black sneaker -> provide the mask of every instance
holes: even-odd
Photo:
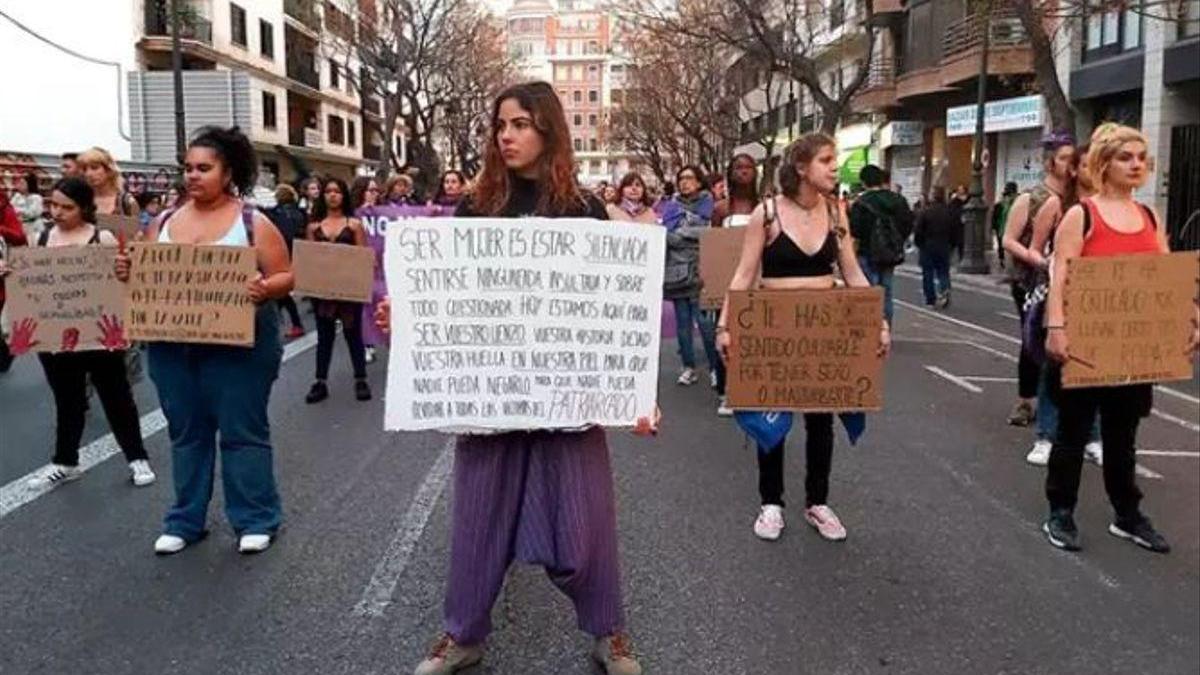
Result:
[[[1071,512],[1067,510],[1057,510],[1051,512],[1050,516],[1043,524],[1042,528],[1049,542],[1054,546],[1061,549],[1071,551],[1077,551],[1081,549],[1079,542],[1079,534]]]
[[[1156,553],[1166,553],[1170,552],[1170,546],[1163,536],[1155,530],[1151,522],[1146,516],[1139,514],[1135,517],[1124,519],[1119,518],[1109,526],[1108,530],[1110,534],[1119,538],[1129,540],[1143,548]]]
[[[326,399],[329,395],[328,389],[324,381],[317,381],[312,386],[305,399],[306,403],[311,404],[317,403]]]
[[[366,401],[371,400],[372,396],[371,390],[368,384],[365,380],[357,380],[355,384],[355,396],[358,401]]]

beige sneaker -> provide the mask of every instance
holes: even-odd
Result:
[[[641,675],[643,671],[636,658],[631,648],[628,636],[619,633],[597,639],[592,654],[593,658],[603,666],[607,675]]]
[[[483,658],[483,645],[464,646],[457,644],[449,634],[443,634],[431,648],[429,654],[416,668],[413,675],[448,675],[476,664]]]

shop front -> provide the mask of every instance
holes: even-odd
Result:
[[[924,194],[924,180],[925,166],[924,143],[925,131],[923,122],[894,120],[881,128],[879,135],[879,148],[887,157],[886,166],[891,175],[891,181],[894,189],[907,199],[911,206]]]
[[[835,137],[838,151],[838,180],[843,190],[851,189],[860,185],[859,172],[868,164],[874,162],[872,143],[872,128],[870,124],[861,123],[849,125],[838,130]]]
[[[1041,95],[1032,95],[988,102],[985,106],[984,119],[984,132],[988,135],[985,145],[985,200],[991,201],[1002,192],[1004,183],[1011,181],[1016,182],[1021,189],[1032,186],[1042,179],[1042,164],[1040,154],[1040,141],[1045,121],[1045,106]],[[969,185],[972,170],[973,142],[977,118],[977,106],[965,105],[947,109],[945,131],[948,163],[947,186]]]

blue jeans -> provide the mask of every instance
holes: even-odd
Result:
[[[1052,382],[1059,376],[1053,367],[1043,366],[1039,375],[1036,403],[1036,439],[1056,442],[1059,422],[1059,410],[1051,390]],[[1098,419],[1093,419],[1089,438],[1089,442],[1100,440],[1100,432]]]
[[[947,293],[951,290],[950,269],[950,252],[941,252],[921,250],[919,256],[919,262],[922,272],[923,291],[926,305],[934,305],[939,293]]]
[[[873,286],[881,286],[884,290],[884,315],[890,326],[894,315],[893,292],[893,277],[894,267],[875,267],[865,256],[858,256],[859,264],[867,279]]]
[[[278,326],[278,311],[274,303],[267,303],[256,310],[256,342],[252,348],[163,342],[148,344],[149,370],[169,425],[175,499],[164,520],[164,532],[194,542],[204,537],[208,505],[212,495],[218,434],[220,439],[222,477],[227,517],[236,534],[273,534],[281,523],[282,511],[273,473],[273,459],[268,416],[268,400],[281,363],[282,352]]]
[[[680,298],[672,300],[675,312],[677,338],[681,360],[685,368],[695,368],[696,364],[693,337],[693,324],[699,326],[704,349],[709,366],[716,373],[723,367],[716,350],[714,326],[709,316],[699,308],[698,298]]]

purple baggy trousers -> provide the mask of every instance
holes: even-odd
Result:
[[[614,493],[609,451],[604,430],[596,427],[579,433],[542,431],[505,433],[487,436],[463,436],[458,439],[455,458],[450,571],[444,607],[445,629],[460,645],[481,643],[491,631],[491,609],[503,585],[508,567],[513,560],[544,566],[551,581],[575,603],[579,628],[595,637],[607,636],[624,628],[618,561]]]

